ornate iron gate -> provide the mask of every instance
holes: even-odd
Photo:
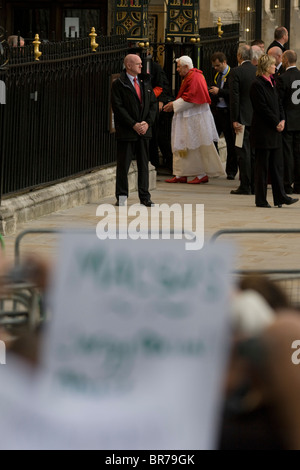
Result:
[[[208,83],[212,83],[213,79],[213,71],[210,58],[215,51],[222,51],[226,56],[229,64],[232,68],[237,65],[237,58],[236,56],[239,43],[239,23],[224,25],[220,31],[220,25],[215,27],[199,29],[199,40],[191,41],[185,41],[183,37],[181,41],[169,41],[157,43],[151,43],[150,46],[154,60],[157,60],[158,54],[164,52],[164,69],[168,78],[169,82],[172,86],[173,94],[176,95],[180,85],[180,78],[176,72],[175,59],[183,55],[189,55],[193,60],[194,66],[202,70]]]

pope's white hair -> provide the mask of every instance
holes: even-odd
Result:
[[[186,56],[181,56],[180,58],[176,59],[176,62],[180,61],[180,65],[184,65],[183,66],[187,65],[189,69],[192,69],[193,67],[193,63],[192,59],[188,56],[184,55]]]

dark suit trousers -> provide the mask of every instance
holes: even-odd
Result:
[[[255,203],[259,205],[266,204],[267,202],[267,196],[268,174],[270,173],[274,205],[282,204],[287,198],[283,184],[283,173],[282,152],[282,148],[272,149],[263,149],[259,148],[255,150]]]
[[[294,190],[300,193],[300,131],[284,131],[283,136],[283,149],[284,171],[284,188],[290,189],[294,182]]]
[[[171,131],[173,112],[163,112],[163,110],[160,114],[159,119],[158,140],[158,144],[163,157],[163,164],[172,171],[173,160],[173,156],[171,144]]]
[[[250,127],[246,126],[244,132],[243,148],[235,147],[236,152],[240,176],[240,188],[246,191],[251,190],[253,193],[254,187],[254,151],[252,151],[250,143]]]
[[[222,132],[223,132],[226,143],[227,151],[226,168],[225,170],[227,175],[231,175],[236,176],[238,168],[237,163],[237,158],[235,148],[235,135],[231,124],[229,110],[228,108],[220,108],[216,107],[213,113],[218,134],[220,136]]]
[[[152,137],[149,144],[149,160],[153,166],[158,167],[159,165],[159,155],[158,140],[158,136],[159,116],[159,112],[157,108],[157,113],[156,118],[152,126]]]
[[[124,196],[128,197],[128,172],[132,160],[136,158],[137,162],[138,176],[138,194],[140,200],[150,200],[151,197],[148,189],[149,187],[149,170],[148,166],[149,160],[149,140],[147,139],[140,138],[136,141],[126,141],[118,140],[117,145],[117,160],[116,183],[116,197],[118,201],[120,196]]]

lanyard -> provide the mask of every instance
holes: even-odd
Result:
[[[230,71],[230,66],[228,66],[228,69],[225,75],[222,75],[222,77],[221,82],[223,83],[226,79],[226,78]],[[214,78],[214,83],[217,84],[217,79],[220,74],[220,72],[217,72],[217,73]]]

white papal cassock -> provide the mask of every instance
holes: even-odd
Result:
[[[221,160],[215,146],[214,142],[219,140],[213,116],[208,103],[200,104],[196,104],[184,101],[181,97],[173,102],[174,115],[172,121],[172,130],[171,139],[173,155],[173,173],[177,176],[197,176],[205,173],[210,177],[217,177],[225,174]]]

